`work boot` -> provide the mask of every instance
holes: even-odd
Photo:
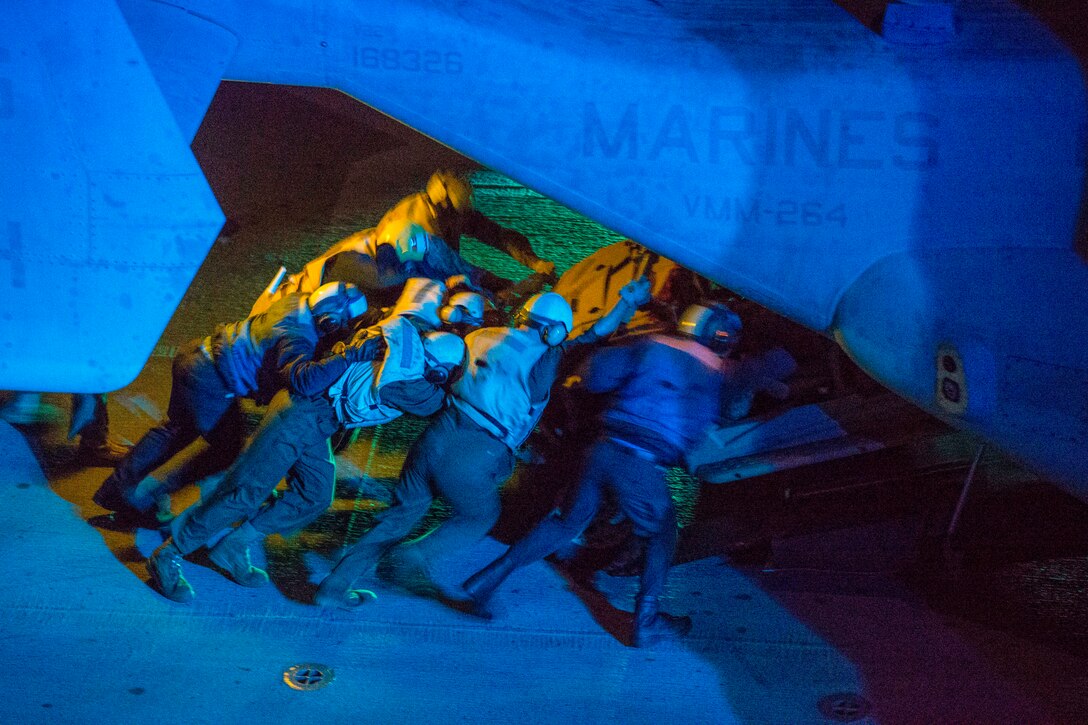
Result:
[[[133,532],[139,529],[147,529],[161,532],[164,536],[169,535],[169,526],[174,517],[168,513],[164,516],[156,510],[146,511],[141,511],[131,508],[125,508],[104,515],[92,517],[89,521],[93,526],[111,531],[128,532]]]
[[[252,565],[248,545],[263,538],[263,534],[255,529],[249,522],[244,522],[221,540],[209,551],[209,558],[216,565],[227,572],[234,581],[242,586],[255,588],[267,585],[270,579],[265,571]]]
[[[483,569],[474,574],[462,584],[462,588],[472,601],[473,605],[469,613],[481,618],[490,620],[494,618],[495,614],[493,607],[493,595],[505,580],[516,568],[513,561],[504,556],[497,559]]]
[[[146,563],[151,585],[167,598],[180,603],[188,603],[194,599],[195,593],[192,587],[182,575],[182,567],[183,555],[170,538],[156,549]]]
[[[13,394],[9,400],[0,409],[0,420],[4,420],[12,425],[37,425],[58,423],[64,416],[57,407],[42,401],[41,393],[33,393],[19,392]]]
[[[649,647],[658,642],[676,639],[684,636],[690,632],[692,625],[691,617],[684,616],[676,616],[658,611],[658,601],[656,597],[645,596],[639,599],[636,606],[633,636],[633,646],[639,648]]]
[[[97,505],[107,510],[114,511],[123,511],[136,510],[134,506],[126,499],[124,490],[116,475],[110,474],[92,496],[92,501]]]
[[[373,591],[362,589],[350,589],[346,591],[334,591],[331,587],[320,586],[315,596],[315,604],[324,608],[337,608],[349,611],[376,600],[377,596]]]
[[[96,443],[88,443],[82,438],[75,457],[79,464],[85,467],[114,467],[129,453],[130,447],[112,438],[107,438],[103,441]]]

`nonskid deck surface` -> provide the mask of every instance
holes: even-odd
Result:
[[[374,580],[378,601],[352,612],[322,610],[308,603],[307,593],[330,566],[320,529],[289,540],[273,536],[258,557],[269,566],[274,586],[252,591],[234,585],[197,556],[186,563],[186,573],[199,595],[189,607],[164,600],[146,584],[141,560],[162,540],[156,532],[114,533],[95,528],[86,521],[100,512],[88,497],[106,471],[88,468],[47,481],[19,433],[4,424],[0,433],[8,464],[0,490],[0,540],[6,553],[0,600],[5,616],[0,652],[13,670],[0,711],[10,722],[81,722],[115,715],[182,722],[234,722],[251,716],[257,704],[285,720],[305,722],[363,717],[379,722],[413,722],[426,718],[470,722],[658,722],[667,717],[699,722],[827,722],[827,707],[857,713],[871,707],[868,721],[1073,721],[1085,713],[1082,622],[1083,598],[1067,601],[1065,631],[1026,632],[934,606],[891,562],[912,547],[900,520],[789,536],[774,542],[778,570],[732,564],[715,555],[674,566],[670,580],[668,609],[693,616],[696,626],[687,640],[646,651],[627,646],[635,578],[596,574],[591,585],[543,562],[517,572],[500,595],[500,618],[485,623],[435,600],[421,598]],[[1086,579],[1083,555],[1030,563],[1036,578],[1019,574],[1040,600],[1071,594]],[[297,663],[331,668],[333,681],[319,691],[297,691],[284,685],[283,672]],[[503,544],[489,538],[440,576],[450,586],[503,550]],[[1008,601],[994,604],[999,617],[1008,616]],[[976,597],[997,596],[998,590],[981,589]]]

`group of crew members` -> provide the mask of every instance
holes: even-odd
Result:
[[[322,514],[334,500],[335,464],[330,438],[340,431],[385,424],[404,414],[428,418],[426,427],[407,453],[389,508],[378,515],[375,525],[345,551],[317,589],[315,604],[352,610],[375,597],[360,586],[380,560],[413,591],[434,591],[430,574],[440,562],[480,541],[500,518],[499,488],[514,471],[516,459],[546,408],[569,351],[593,349],[580,373],[581,389],[604,397],[599,438],[588,447],[581,473],[563,505],[462,586],[464,610],[490,620],[494,594],[508,575],[579,537],[609,491],[646,545],[631,641],[637,647],[688,633],[692,620],[667,614],[658,606],[677,539],[676,514],[664,476],[718,419],[759,386],[729,359],[741,332],[741,319],[723,304],[694,304],[682,313],[674,330],[630,337],[618,345],[599,345],[651,299],[651,282],[642,276],[624,285],[611,308],[575,337],[572,305],[557,292],[541,292],[529,298],[507,326],[483,327],[485,306],[513,284],[464,260],[458,252],[463,233],[503,251],[544,278],[554,280],[554,264],[537,256],[525,236],[496,224],[474,207],[470,183],[458,175],[440,170],[429,179],[425,190],[401,200],[375,226],[344,239],[295,274],[275,280],[254,305],[250,315],[180,348],[174,359],[167,417],[132,447],[93,496],[94,502],[135,526],[159,526],[164,492],[149,474],[201,436],[209,444],[210,470],[225,471],[216,489],[169,521],[169,535],[146,561],[152,587],[169,599],[186,603],[196,596],[183,571],[185,557],[208,545],[208,558],[241,586],[267,585],[268,574],[251,563],[250,550],[269,534],[297,532]],[[450,516],[420,538],[405,541],[439,495],[450,505]],[[247,438],[242,398],[267,407],[258,428]]]

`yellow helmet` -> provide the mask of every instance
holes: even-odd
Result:
[[[402,262],[419,261],[423,259],[426,253],[430,236],[422,226],[403,220],[394,220],[380,228],[377,243],[379,245],[385,244],[393,246],[396,251],[398,259]]]
[[[426,193],[428,197],[436,207],[445,208],[451,208],[459,212],[472,210],[473,206],[473,191],[471,185],[461,177],[448,170],[439,170],[434,173],[427,182]]]

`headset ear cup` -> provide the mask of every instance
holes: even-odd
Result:
[[[424,375],[426,381],[434,385],[441,385],[445,384],[448,378],[448,371],[443,367],[435,367],[427,370]]]
[[[549,346],[554,346],[560,344],[566,338],[566,330],[562,325],[555,324],[551,325],[547,325],[541,328],[542,341]]]

